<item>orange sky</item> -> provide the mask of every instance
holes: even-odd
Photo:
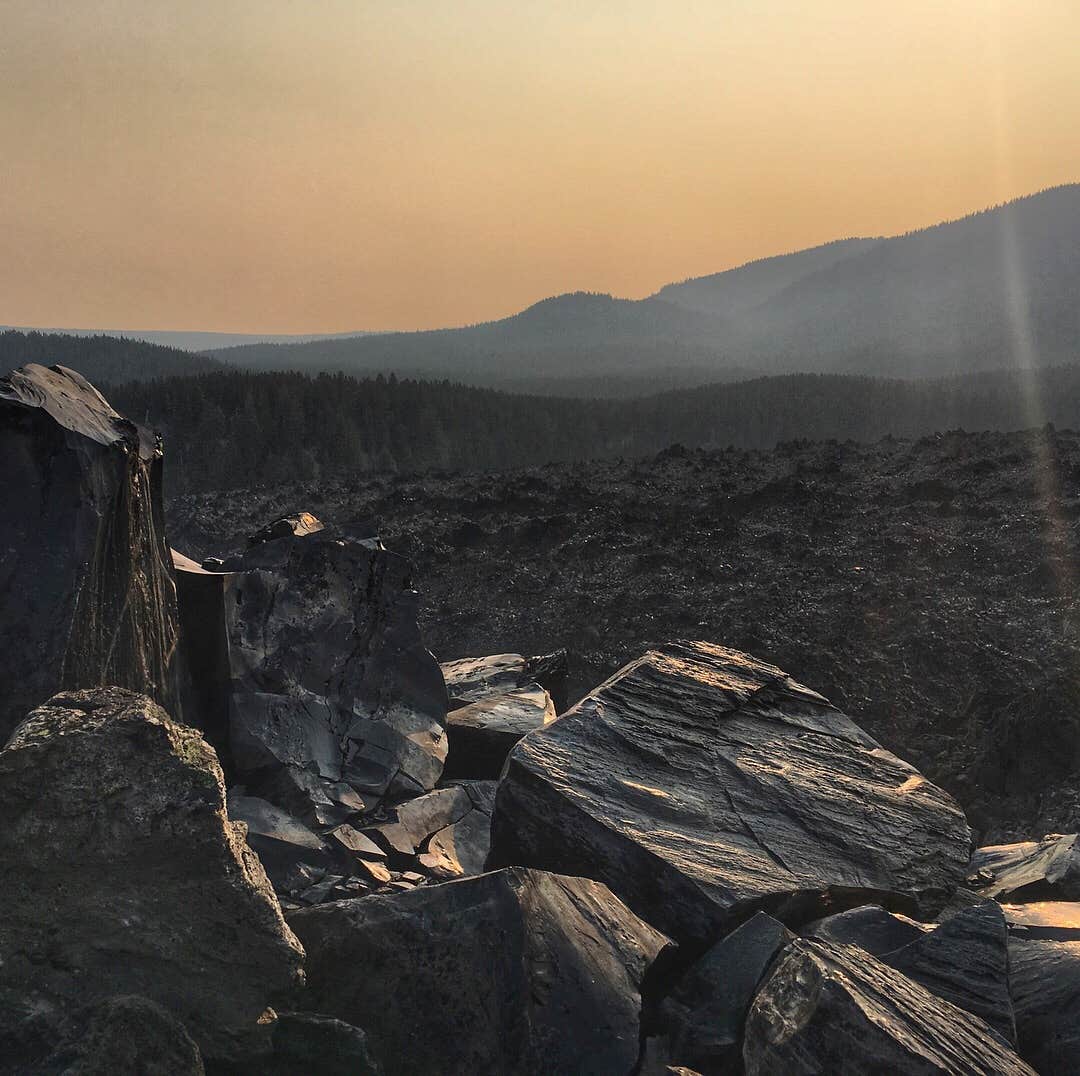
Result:
[[[296,332],[450,325],[505,315],[549,294],[582,288],[638,298],[669,282],[850,234],[894,234],[1080,176],[1080,4],[1073,0],[904,0],[686,0],[0,0],[0,324]]]

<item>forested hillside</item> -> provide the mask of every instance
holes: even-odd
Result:
[[[178,349],[131,339],[97,335],[77,335],[7,330],[0,333],[0,373],[30,363],[67,366],[78,371],[95,384],[106,382],[114,383],[214,371],[222,368],[221,364],[212,358]]]
[[[796,375],[752,380],[627,400],[576,400],[516,395],[452,384],[379,377],[360,380],[341,375],[261,374],[233,371],[103,387],[112,404],[131,417],[156,425],[167,439],[171,491],[225,488],[366,472],[505,469],[560,461],[651,454],[678,441],[687,446],[765,448],[794,439],[875,441],[887,435],[916,436],[948,428],[1018,430],[1051,422],[1064,427],[1080,426],[1080,368],[1066,367],[1031,375],[995,372],[964,378],[908,382],[835,375]]]

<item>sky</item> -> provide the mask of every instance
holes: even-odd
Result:
[[[296,333],[449,326],[504,316],[546,296],[581,289],[639,298],[664,284],[845,236],[896,234],[1080,177],[1080,4],[1073,0],[904,0],[573,0],[0,0],[0,323],[64,327]]]

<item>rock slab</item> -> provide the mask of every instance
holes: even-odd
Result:
[[[788,922],[799,922],[848,905],[876,901],[927,916],[943,904],[964,874],[970,851],[970,831],[957,803],[906,763],[893,756],[824,699],[777,669],[739,652],[698,642],[670,644],[632,662],[551,725],[528,735],[512,749],[496,796],[489,866],[519,864],[602,880],[639,915],[679,942],[705,947],[760,909]]]
[[[1007,845],[982,847],[974,853],[969,869],[970,881],[983,896],[999,900],[1023,902],[1051,900],[1080,901],[1080,834],[1053,834],[1040,840]]]
[[[227,821],[222,773],[213,752],[196,730],[176,724],[150,699],[115,687],[60,694],[30,714],[0,754],[0,859],[6,880],[4,910],[0,925],[0,1024],[17,1023],[31,1013],[56,1012],[116,995],[139,994],[178,1016],[207,1057],[230,1057],[258,1035],[257,1023],[276,993],[290,990],[301,978],[302,947],[287,926],[260,863],[244,842],[244,827]]]
[[[634,916],[603,884],[515,868],[418,889],[406,893],[338,902],[292,913],[288,919],[308,951],[308,982],[304,1005],[365,1029],[371,1051],[386,1073],[629,1073],[638,1059],[641,980],[667,939]]]
[[[0,379],[0,591],[3,595],[3,616],[0,620],[0,743],[29,712],[59,690],[115,684],[148,694],[175,714],[179,714],[175,660],[178,629],[175,587],[164,532],[161,483],[163,452],[157,435],[119,415],[92,385],[71,369],[30,364]]]

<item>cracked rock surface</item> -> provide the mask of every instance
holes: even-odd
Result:
[[[704,946],[760,909],[795,924],[835,906],[878,900],[926,915],[942,905],[963,876],[970,850],[970,830],[952,798],[887,751],[820,696],[747,655],[705,643],[677,643],[647,653],[590,694],[553,724],[528,736],[511,751],[495,800],[490,866],[518,864],[601,879],[634,910],[678,941]]]

